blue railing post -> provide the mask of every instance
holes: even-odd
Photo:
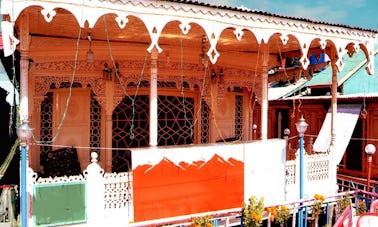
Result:
[[[23,227],[27,227],[27,215],[28,217],[27,210],[27,148],[26,144],[22,143],[21,144],[21,164],[20,168],[21,168],[20,172],[21,184],[20,188],[21,192],[21,205],[20,203],[21,209],[21,226]]]
[[[218,219],[214,219],[213,221],[213,225],[214,227],[218,227]]]
[[[300,135],[299,140],[300,144],[299,163],[300,166],[299,171],[300,171],[299,175],[299,182],[300,186],[299,193],[299,199],[302,200],[304,196],[303,197],[304,191],[303,185],[304,181],[304,158],[303,139],[303,135]],[[304,203],[300,202],[300,206],[298,216],[298,227],[303,227],[303,204]]]
[[[329,224],[329,215],[328,217],[329,213],[329,202],[327,202],[326,205],[326,218],[325,222],[326,220],[325,225],[328,226]]]

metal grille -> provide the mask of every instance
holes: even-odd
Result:
[[[207,104],[203,99],[201,102],[201,143],[204,144],[209,142],[209,140],[210,116],[209,117],[210,111],[209,107]]]
[[[137,96],[133,105],[131,98],[125,97],[114,111],[112,117],[113,123],[112,148],[146,147],[149,143],[149,97],[145,95],[141,96]],[[194,98],[187,98],[171,96],[158,96],[158,145],[168,145],[189,144],[193,142],[193,122],[194,102]],[[131,167],[131,156],[129,151],[114,149],[112,153],[112,172],[123,172],[128,171]]]
[[[95,96],[93,92],[91,92],[90,109],[90,142],[91,152],[97,152],[98,156],[99,161],[100,159],[100,155],[101,139],[101,107],[99,103],[95,98]]]
[[[189,144],[193,143],[193,123],[194,99],[188,97],[160,96],[158,98],[158,145],[170,145]]]
[[[51,141],[52,139],[52,118],[53,98],[53,94],[54,93],[50,92],[46,94],[45,98],[42,102],[41,105],[40,134],[40,140],[46,142]],[[46,156],[49,151],[51,151],[51,147],[49,146],[40,146],[40,165],[44,166],[44,161],[47,157]]]
[[[51,141],[53,136],[52,130],[53,102],[53,94],[54,93],[50,92],[45,95],[45,99],[41,103],[40,135],[41,141],[47,142]],[[90,146],[101,148],[101,106],[95,98],[94,92],[91,93],[90,108]],[[44,166],[44,161],[46,158],[46,154],[52,149],[51,146],[40,146],[40,164]],[[68,82],[63,82],[58,88],[69,88],[72,84]],[[72,87],[82,87],[81,83],[74,82]],[[91,149],[91,151],[97,152],[100,158],[99,149]],[[56,86],[53,82],[50,86],[53,90]]]
[[[243,127],[243,114],[242,110],[243,104],[243,96],[236,95],[235,98],[235,138],[238,139],[242,139]]]
[[[142,147],[148,146],[149,142],[149,123],[148,119],[149,113],[149,99],[147,95],[136,96],[134,104],[129,97],[125,97],[115,109],[112,116],[113,125],[112,128],[112,148],[119,148]],[[130,151],[120,150],[114,149],[112,152],[112,172],[123,172],[128,171],[131,167],[131,156]]]

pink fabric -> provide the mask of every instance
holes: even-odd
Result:
[[[2,34],[1,32],[0,34],[0,50],[4,49],[3,48]]]

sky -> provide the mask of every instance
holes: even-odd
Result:
[[[378,0],[197,0],[200,2],[204,2],[213,5],[217,5],[237,7],[245,7],[252,10],[259,10],[280,15],[298,17],[327,22],[333,24],[340,24],[369,29],[373,29],[378,31]]]

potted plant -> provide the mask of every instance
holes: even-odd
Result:
[[[316,194],[314,196],[314,202],[312,206],[311,205],[312,217],[314,219],[315,227],[318,227],[318,223],[319,215],[322,213],[323,209],[323,203],[325,199],[324,195]]]
[[[213,227],[212,221],[213,217],[211,215],[207,215],[205,216],[197,217],[193,217],[191,223],[192,221],[191,227]]]
[[[344,211],[350,204],[351,203],[350,201],[349,192],[347,191],[344,196],[341,196],[337,201],[336,207],[337,205],[336,214],[337,215],[336,218],[339,218],[340,216]]]
[[[290,215],[290,210],[284,205],[278,207],[276,212],[277,214],[277,216],[275,218],[275,222],[278,223],[281,227],[285,227],[287,225],[287,221],[289,218],[291,214]]]
[[[261,198],[254,197],[256,196],[252,196],[249,198],[249,202],[248,204],[244,204],[242,211],[243,221],[243,226],[248,227],[259,227],[262,225],[262,221],[264,209],[264,200],[261,196]]]

